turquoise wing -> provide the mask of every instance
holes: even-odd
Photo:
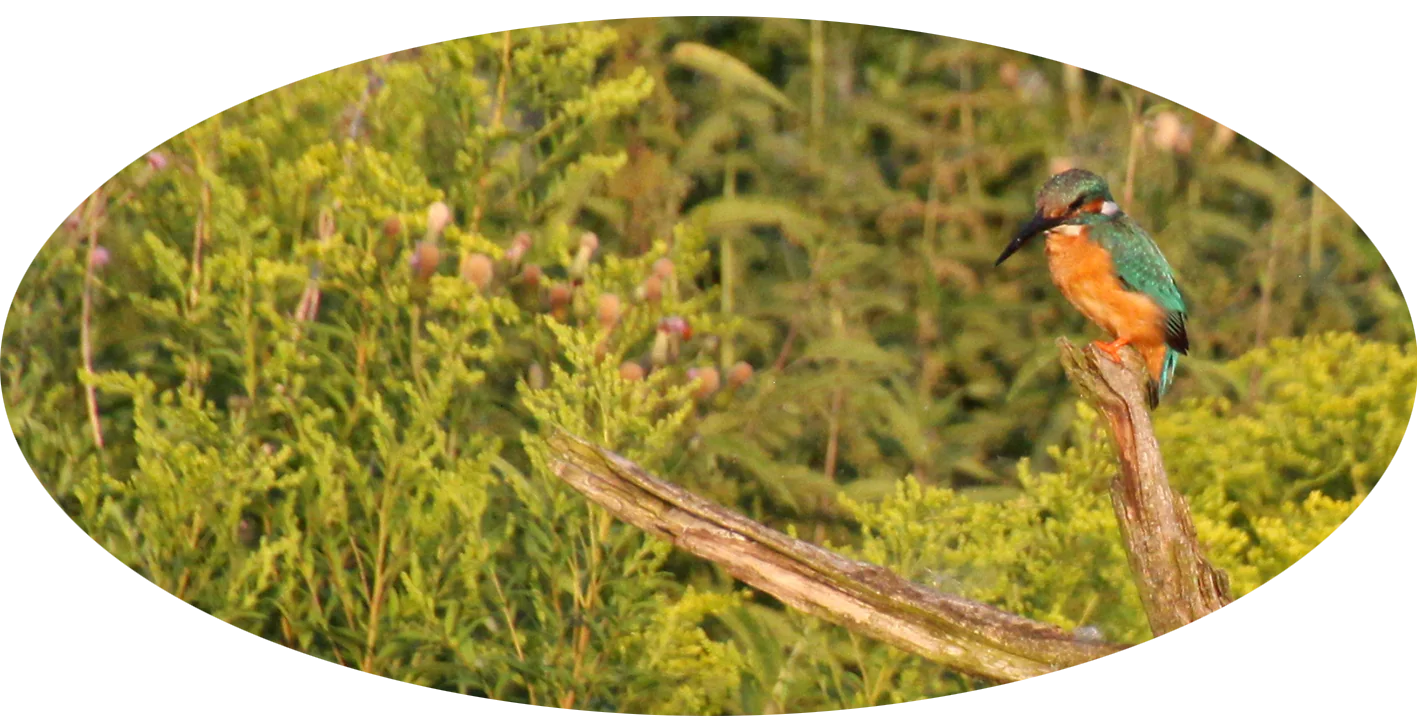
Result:
[[[1128,218],[1124,217],[1094,226],[1093,235],[1111,256],[1118,276],[1127,289],[1147,295],[1166,312],[1166,338],[1168,346],[1180,353],[1187,353],[1189,346],[1186,324],[1187,311],[1183,296],[1175,280],[1170,266],[1159,248],[1145,231]]]

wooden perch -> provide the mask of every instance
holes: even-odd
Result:
[[[1228,576],[1207,561],[1199,544],[1186,500],[1170,488],[1146,403],[1145,370],[1141,357],[1130,347],[1122,348],[1123,364],[1117,364],[1094,347],[1081,351],[1064,338],[1058,340],[1063,366],[1078,390],[1106,417],[1119,460],[1119,473],[1111,483],[1112,500],[1134,577],[1153,633],[1158,636],[1201,618],[1230,602]]]
[[[1000,681],[1020,680],[1084,662],[1121,650],[1125,646],[1078,639],[1055,626],[1029,620],[982,603],[926,589],[880,566],[853,560],[775,530],[653,476],[619,455],[565,433],[550,436],[551,468],[556,475],[619,518],[700,557],[722,565],[731,575],[795,608],[937,662],[960,672]]]

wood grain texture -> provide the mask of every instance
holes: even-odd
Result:
[[[724,567],[734,577],[777,598],[792,607],[927,658],[959,672],[1004,682],[1032,677],[1117,652],[1126,646],[1078,639],[1056,626],[1030,620],[979,602],[927,589],[877,565],[856,561],[775,530],[656,477],[614,453],[563,432],[550,436],[552,471],[571,486],[624,521]]]
[[[1057,341],[1066,373],[1085,397],[1106,419],[1118,457],[1119,472],[1111,484],[1112,501],[1133,574],[1154,635],[1164,634],[1213,612],[1231,601],[1227,574],[1209,563],[1197,538],[1187,502],[1171,489],[1147,406],[1142,359],[1132,348],[1122,348],[1122,364],[1114,363],[1092,345],[1081,351],[1064,338]]]

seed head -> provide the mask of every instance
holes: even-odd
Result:
[[[435,236],[441,234],[451,218],[451,213],[447,205],[443,201],[438,201],[429,206],[427,214],[427,228],[430,236]]]
[[[578,282],[584,278],[591,259],[599,246],[598,237],[593,233],[587,232],[582,236],[577,253],[569,269],[569,277],[574,281]]]
[[[608,330],[614,327],[618,320],[621,312],[621,304],[620,299],[616,294],[607,293],[601,295],[598,301],[597,316],[601,327]]]
[[[1010,62],[1006,62],[999,67],[998,72],[1001,81],[1009,88],[1015,88],[1018,84],[1020,76],[1020,70],[1016,63]]]
[[[384,236],[389,239],[395,238],[402,232],[402,223],[399,217],[395,216],[391,216],[384,221],[382,228]]]
[[[95,270],[99,270],[107,266],[111,260],[111,255],[108,249],[102,246],[96,246],[91,252],[89,258],[91,267]]]
[[[745,361],[738,361],[729,371],[728,376],[728,380],[731,386],[735,387],[740,387],[746,383],[753,375],[753,367]]]
[[[674,335],[682,340],[686,341],[692,338],[692,329],[686,320],[679,316],[670,316],[661,320],[658,326],[658,330],[667,334]]]
[[[461,273],[463,278],[474,285],[480,290],[486,290],[494,276],[494,268],[492,258],[480,253],[474,253],[464,257],[461,267]]]
[[[628,381],[638,381],[643,380],[645,376],[645,372],[642,366],[636,362],[632,361],[626,361],[620,366],[619,371],[621,377]]]
[[[415,276],[422,280],[427,280],[436,270],[441,260],[441,252],[435,244],[425,241],[418,244],[408,260]]]
[[[570,302],[572,295],[572,289],[568,286],[561,283],[557,283],[552,286],[549,292],[549,300],[550,304],[553,309],[565,307]]]
[[[542,276],[542,271],[540,267],[534,264],[529,264],[522,270],[522,281],[524,285],[530,288],[534,288],[538,287]]]
[[[711,367],[693,368],[688,371],[688,376],[691,382],[697,380],[699,385],[692,396],[700,400],[706,399],[716,393],[720,385],[720,377],[718,369]]]
[[[645,282],[641,288],[642,298],[646,301],[652,303],[657,303],[662,299],[663,291],[663,286],[662,279],[656,275],[651,275]]]
[[[1152,136],[1152,142],[1155,147],[1177,154],[1188,154],[1191,148],[1191,131],[1185,125],[1179,114],[1171,111],[1166,111],[1156,115]]]
[[[652,268],[654,275],[662,279],[668,280],[674,278],[675,268],[673,262],[667,258],[661,258],[655,261]]]
[[[161,171],[167,168],[169,161],[163,153],[154,151],[147,155],[146,160],[149,168],[155,171]]]
[[[529,233],[525,232],[518,232],[506,252],[506,259],[514,265],[520,262],[523,257],[530,249],[532,245],[532,239]]]

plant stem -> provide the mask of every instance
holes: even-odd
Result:
[[[1308,267],[1310,274],[1315,273],[1320,267],[1322,255],[1322,225],[1324,213],[1325,195],[1318,187],[1314,185],[1311,201],[1309,236]]]
[[[1137,90],[1135,105],[1133,109],[1133,113],[1123,193],[1123,209],[1131,210],[1134,198],[1134,189],[1137,165],[1141,152],[1141,145],[1144,129],[1142,119],[1142,110],[1145,98],[1145,91]]]
[[[507,83],[510,72],[512,41],[511,31],[504,31],[502,51],[500,62],[501,67],[496,94],[496,102],[491,126],[495,129],[501,129],[503,122]]]
[[[966,156],[965,161],[966,184],[972,204],[978,205],[982,202],[983,194],[977,159],[975,152],[976,138],[975,116],[971,94],[973,90],[972,65],[965,63],[959,67],[962,100],[959,109],[960,132]]]
[[[1069,65],[1064,65],[1063,72],[1063,78],[1067,99],[1067,103],[1071,133],[1075,135],[1081,132],[1083,125],[1083,102],[1082,95],[1084,78],[1082,69]]]
[[[815,162],[820,153],[822,137],[825,121],[826,80],[826,53],[823,22],[819,20],[810,20],[810,47],[809,52],[811,68],[811,85],[809,141]]]
[[[488,569],[493,585],[501,604],[505,622],[509,631],[518,660],[524,663],[526,659],[516,626],[515,616],[511,609],[511,605],[505,595],[494,566]],[[528,682],[529,703],[535,704],[535,694],[534,689]]]
[[[720,265],[721,311],[726,320],[732,317],[735,303],[735,283],[736,260],[735,247],[731,234],[725,234],[722,238],[720,248]],[[721,366],[725,371],[734,365],[735,359],[734,343],[731,335],[725,335],[720,343],[720,356]],[[736,198],[736,163],[730,158],[725,167],[724,196],[729,199]]]
[[[389,492],[392,487],[395,468],[390,468],[391,471],[383,484],[379,504],[377,541],[370,601],[370,613],[366,631],[366,653],[361,665],[363,671],[372,673],[376,645],[379,633],[379,624],[387,579],[386,566],[386,554],[389,536],[388,532],[390,499]]]
[[[87,256],[81,302],[81,355],[85,372],[91,380],[84,385],[88,413],[94,444],[100,451],[105,448],[96,397],[96,389],[91,379],[94,375],[93,360],[93,333],[94,261],[97,241],[102,189],[92,194],[86,208],[84,218],[88,225],[87,236]]]
[[[512,41],[511,31],[504,31],[503,42],[495,104],[491,124],[492,129],[500,131],[503,127],[507,85],[510,72]],[[475,231],[479,229],[486,201],[489,175],[481,174],[477,183],[477,199],[471,213],[470,228]]]
[[[1254,349],[1262,348],[1266,340],[1271,313],[1274,281],[1276,276],[1280,239],[1278,211],[1270,223],[1271,232],[1266,264],[1261,280],[1261,292],[1256,319]],[[1261,370],[1256,365],[1250,372],[1249,398],[1256,396]]]
[[[210,224],[212,201],[210,182],[203,180],[200,195],[200,208],[194,236],[189,291],[189,306],[194,309],[199,299],[199,289],[202,277],[203,248],[210,239]],[[194,153],[199,170],[205,170],[204,159],[194,145]]]

